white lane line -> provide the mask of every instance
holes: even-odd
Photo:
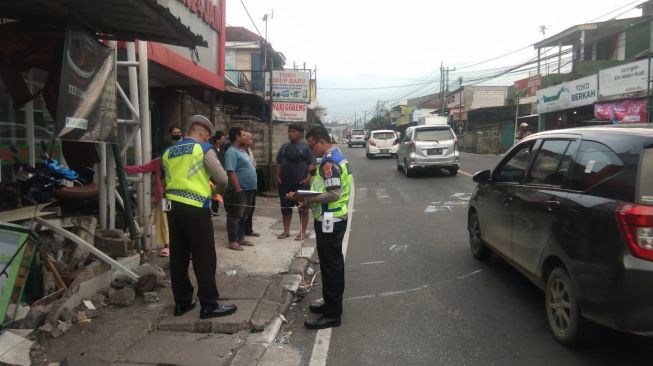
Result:
[[[478,270],[473,272],[462,276],[458,277],[458,279],[462,279],[476,274],[481,272],[483,270],[481,269]]]
[[[366,262],[360,263],[361,267],[362,265],[366,265],[379,264],[384,263],[384,261],[373,261],[371,262]]]
[[[465,172],[461,170],[458,171],[458,172],[471,178],[473,177],[473,175],[469,173]]]
[[[332,328],[328,328],[326,329],[322,329],[317,331],[315,342],[311,355],[309,366],[324,366],[326,365],[331,336],[332,332]],[[354,179],[352,177],[352,184],[350,197],[348,207],[349,212],[346,231],[343,239],[342,250],[344,259],[346,259],[350,233],[353,219],[353,208],[356,192]]]

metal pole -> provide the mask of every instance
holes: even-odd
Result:
[[[558,44],[559,49],[558,58],[558,72],[556,73],[560,74],[561,64],[561,52],[562,46],[560,41]]]
[[[97,143],[95,146],[99,153],[100,157],[99,169],[100,171],[98,178],[99,192],[99,221],[101,230],[107,229],[107,184],[106,180],[107,176],[107,155],[106,150],[105,143]]]
[[[137,120],[141,123],[135,126],[134,135],[135,133],[134,141],[135,165],[143,165],[141,135],[141,127],[143,123],[142,114],[140,110],[140,103],[139,99],[137,70],[133,67],[129,67],[128,72],[130,99],[131,104],[134,110],[138,111],[138,118],[133,114],[133,119]],[[137,194],[137,217],[144,217],[144,209],[145,205],[144,194],[144,187],[143,183],[136,184]],[[127,42],[127,54],[128,62],[136,62],[135,45],[133,42]],[[131,141],[127,141],[124,151],[126,152],[127,147],[131,145]],[[143,218],[141,222],[142,223],[146,222]],[[126,155],[124,160],[127,161]]]
[[[28,149],[29,165],[35,168],[36,158],[36,145],[34,129],[34,103],[32,99],[25,105],[26,121],[26,136],[28,145]],[[28,76],[28,90],[33,94],[32,87],[33,83],[33,79],[32,70],[30,69]]]
[[[274,187],[273,168],[272,169],[273,164],[272,160],[273,152],[273,109],[274,111],[273,102],[273,78],[274,58],[273,54],[270,61],[270,72],[269,76],[270,80],[269,85],[270,83],[270,116],[269,120],[270,124],[269,126],[268,147],[268,175],[269,187],[271,190],[273,186]],[[267,32],[267,24],[266,26],[266,34]],[[267,48],[267,41],[266,46]]]
[[[151,125],[149,105],[148,62],[148,51],[147,42],[143,41],[138,41],[139,53],[139,99],[141,103],[140,107],[142,147],[142,155],[143,163],[148,163],[151,159],[152,154],[151,141]],[[145,248],[151,248],[151,228],[148,224],[151,212],[152,193],[151,192],[151,175],[146,173],[143,177],[144,202],[143,223],[147,226],[144,228],[145,238]]]
[[[516,112],[514,128],[513,141],[513,145],[517,143],[517,136],[518,126],[518,122],[519,112],[518,114],[519,108],[519,98],[516,98]]]
[[[108,229],[115,229],[115,219],[116,206],[115,185],[116,176],[115,165],[115,161],[113,156],[113,152],[111,144],[104,144],[106,149],[107,165],[107,183],[108,214]]]

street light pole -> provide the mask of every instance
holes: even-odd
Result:
[[[270,97],[269,120],[268,145],[268,178],[269,188],[272,189],[274,185],[272,156],[273,156],[273,80],[273,72],[274,56],[272,53],[270,65],[268,67],[267,53],[269,45],[268,40],[268,20],[272,18],[273,14],[273,10],[270,14],[265,14],[263,18],[265,22],[265,36],[264,59],[264,68],[268,68],[269,72],[269,93]],[[265,89],[263,92],[265,96]]]

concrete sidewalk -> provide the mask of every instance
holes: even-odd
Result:
[[[159,364],[182,365],[297,365],[300,361],[286,354],[280,355],[271,347],[282,324],[283,314],[287,312],[302,281],[302,274],[314,251],[314,238],[295,242],[293,234],[289,239],[278,240],[275,234],[282,231],[278,199],[258,196],[253,230],[260,233],[261,237],[247,237],[256,245],[239,252],[228,250],[225,227],[226,215],[222,209],[219,216],[214,218],[215,240],[218,259],[217,281],[222,304],[237,304],[239,311],[228,317],[199,320],[199,307],[180,317],[172,317],[173,303],[170,287],[158,289],[160,302],[148,303],[138,297],[135,305],[127,307],[104,307],[99,310],[99,316],[88,323],[76,323],[72,329],[59,338],[40,339],[32,353],[33,365],[49,365],[59,362],[63,365],[154,365]],[[151,260],[164,268],[168,267],[167,259],[156,257]],[[295,214],[291,233],[296,235],[299,223]]]

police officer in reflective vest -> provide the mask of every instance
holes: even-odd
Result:
[[[347,160],[338,147],[333,145],[330,135],[323,126],[316,126],[309,131],[306,138],[308,144],[312,149],[316,157],[322,157],[321,161],[311,183],[311,191],[321,192],[315,196],[301,195],[296,192],[289,192],[287,197],[301,202],[305,205],[310,205],[313,213],[318,255],[320,263],[324,304],[313,304],[309,306],[310,311],[320,315],[317,319],[305,321],[305,326],[310,329],[320,329],[338,326],[341,324],[342,304],[345,281],[344,276],[344,257],[342,251],[342,242],[347,228],[348,206],[352,180],[351,171]]]
[[[165,177],[165,197],[170,203],[170,210],[167,215],[169,224],[170,240],[170,248],[171,284],[175,302],[174,315],[180,316],[194,308],[196,304],[193,299],[193,287],[189,279],[188,270],[191,254],[198,287],[198,296],[201,308],[199,317],[203,319],[229,315],[237,310],[235,305],[218,305],[219,296],[215,277],[217,260],[216,256],[210,207],[212,194],[208,179],[212,177],[216,184],[218,193],[223,191],[227,181],[227,176],[208,140],[213,133],[213,126],[207,118],[196,114],[188,119],[189,127],[185,138],[165,150],[162,155],[162,161]]]

